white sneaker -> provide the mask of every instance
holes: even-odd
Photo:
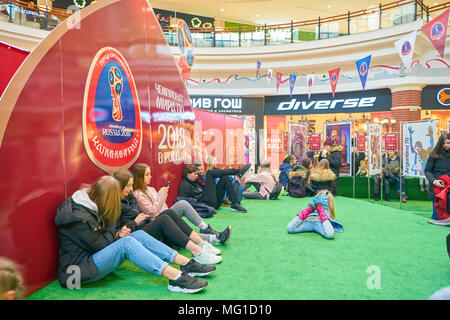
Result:
[[[201,252],[199,254],[195,255],[193,255],[193,259],[199,263],[205,265],[216,264],[220,262],[221,262],[222,258],[221,256],[217,256],[202,248]]]
[[[206,241],[204,241],[197,245],[201,248],[204,249],[205,249],[209,252],[215,255],[217,255],[221,254],[221,250],[216,248],[210,243]]]

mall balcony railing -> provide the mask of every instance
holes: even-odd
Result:
[[[450,7],[450,1],[445,3],[429,7],[420,0],[404,0],[376,6],[362,10],[342,14],[330,17],[319,17],[308,20],[275,25],[244,26],[221,28],[217,27],[207,28],[190,28],[195,47],[245,47],[283,44],[331,38],[345,35],[361,33],[411,22],[420,19],[429,21],[445,9]],[[0,20],[46,30],[51,30],[80,8],[73,5],[66,9],[40,7],[32,2],[16,0],[0,0]],[[162,26],[163,31],[170,46],[178,46],[176,28],[169,26]]]
[[[320,17],[308,20],[275,25],[245,26],[222,28],[215,27],[209,28],[190,28],[195,47],[248,47],[268,45],[276,45],[316,40],[366,32],[391,27],[421,19],[429,21],[445,9],[450,7],[450,2],[430,7],[425,5],[422,0],[404,0],[376,6],[366,9],[342,14],[330,17]],[[176,28],[169,26],[162,26],[168,42],[172,47],[178,45]]]

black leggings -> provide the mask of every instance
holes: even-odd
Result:
[[[160,213],[157,217],[143,227],[142,230],[143,230],[153,237],[169,245],[174,245],[181,248],[185,248],[190,239],[190,236],[193,230],[188,224],[171,209],[166,209]]]
[[[226,191],[229,199],[232,203],[238,203],[238,195],[236,191],[233,187],[231,179],[228,175],[237,175],[240,171],[237,169],[218,169],[214,168],[216,169],[211,169],[206,172],[205,186],[204,187],[202,202],[203,202],[217,209],[222,205],[224,198]],[[215,178],[220,178],[216,185]]]

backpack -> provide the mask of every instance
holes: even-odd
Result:
[[[282,187],[281,183],[280,182],[276,180],[276,179],[272,174],[273,179],[275,180],[275,184],[274,188],[270,194],[269,198],[270,200],[274,200],[278,199],[279,194],[281,193]]]
[[[306,183],[305,179],[301,176],[300,175],[296,175],[289,179],[288,186],[288,192],[291,197],[298,197],[298,198],[307,196],[306,195]]]

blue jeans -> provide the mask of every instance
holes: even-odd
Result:
[[[434,196],[432,200],[433,210],[431,219],[435,220],[439,220],[439,218],[437,214],[437,208],[435,206],[435,201]]]
[[[391,182],[395,182],[397,192],[399,193],[400,191],[400,177],[396,175],[388,175],[390,176],[385,176],[384,179],[385,194],[389,194],[390,190],[390,184]],[[405,183],[403,175],[401,178],[402,190],[402,194],[405,194]]]
[[[125,237],[118,240],[92,255],[93,260],[98,269],[99,273],[94,279],[87,281],[87,283],[96,281],[101,279],[119,267],[125,260],[129,260],[138,267],[148,272],[161,276],[163,270],[168,266],[168,262],[172,264],[177,252],[151,236],[142,230],[138,230]]]
[[[328,219],[322,223],[319,221],[303,221],[297,216],[288,224],[287,229],[288,233],[296,233],[309,232],[313,231],[318,233],[322,236],[327,239],[334,239],[334,229],[331,223]]]

